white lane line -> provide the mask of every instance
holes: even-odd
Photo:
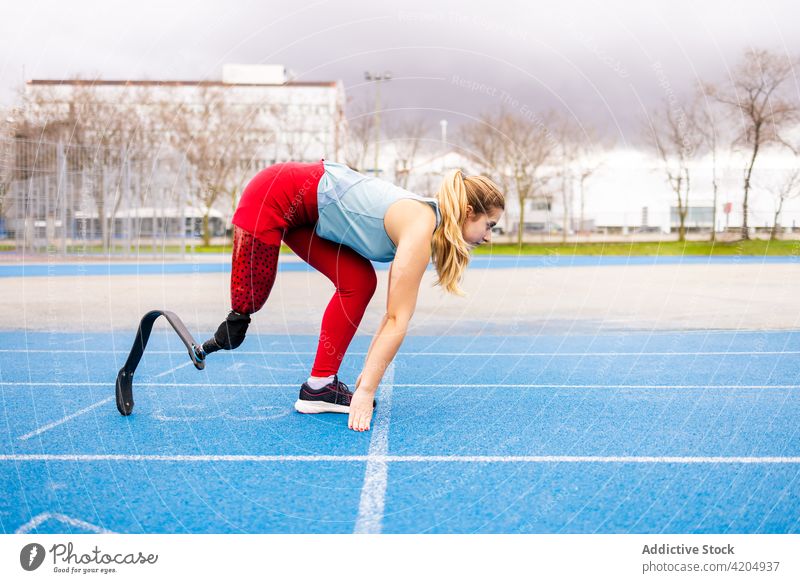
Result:
[[[473,388],[477,389],[492,388],[521,388],[544,389],[550,388],[601,389],[701,389],[705,390],[718,389],[799,389],[800,385],[709,385],[705,384],[693,385],[655,385],[633,384],[556,384],[552,383],[532,384],[511,384],[483,383],[467,384],[463,383],[449,384],[420,383],[416,384],[396,384],[394,388]],[[294,388],[297,384],[275,383],[232,383],[221,381],[217,383],[185,383],[163,382],[158,383],[146,382],[136,383],[140,387],[176,387],[199,388],[220,386],[242,388],[254,387],[259,388]],[[0,382],[0,386],[9,387],[54,386],[77,387],[112,386],[107,382],[83,382],[77,383],[55,382]]]
[[[77,411],[59,420],[43,426],[31,432],[18,437],[19,440],[27,440],[33,437],[51,429],[101,406],[109,402],[115,398],[112,396],[91,405],[83,409]]]
[[[45,521],[53,519],[68,525],[86,530],[93,533],[102,534],[115,534],[114,532],[78,519],[67,516],[63,514],[53,513],[43,513],[38,515],[20,527],[14,532],[17,534],[25,534],[32,531]]]
[[[755,457],[751,456],[741,457],[734,456],[718,457],[666,456],[474,456],[414,455],[405,456],[395,455],[374,456],[364,455],[182,455],[111,454],[0,454],[0,461],[68,461],[83,462],[106,461],[228,462],[350,462],[381,461],[388,463],[596,463],[667,463],[730,464],[800,464],[800,456],[788,457]]]
[[[381,534],[388,475],[388,465],[386,459],[388,452],[389,428],[391,416],[391,407],[392,391],[394,380],[394,363],[390,363],[386,370],[378,393],[380,401],[376,410],[368,453],[364,481],[361,492],[358,513],[353,533],[364,534]]]
[[[507,356],[512,357],[532,356],[541,357],[578,357],[623,356],[708,356],[779,355],[799,355],[800,351],[716,351],[648,352],[636,351],[622,352],[465,352],[401,352],[396,356],[428,356],[499,357]],[[272,355],[292,356],[297,355],[305,356],[317,354],[312,351],[278,351],[266,350],[261,352],[236,350],[236,355],[255,355],[259,356]],[[64,350],[58,349],[62,353],[125,354],[129,350]],[[0,353],[52,353],[52,350],[40,349],[0,349]],[[149,350],[148,354],[184,354],[186,352]],[[353,355],[366,355],[366,352],[348,352]]]
[[[158,378],[166,376],[178,370],[190,365],[194,365],[192,361],[189,361],[168,370],[153,376],[152,378]]]
[[[84,343],[88,341],[91,341],[93,339],[90,337],[82,337],[80,338],[66,341],[61,344],[65,344],[63,345],[73,344]],[[59,352],[64,352],[64,350],[59,350]],[[75,352],[83,352],[81,351],[75,350],[77,351]],[[70,352],[73,350],[69,350]]]

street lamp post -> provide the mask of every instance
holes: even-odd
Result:
[[[375,119],[376,134],[375,137],[375,155],[373,172],[376,177],[379,175],[379,154],[380,132],[380,81],[387,81],[391,79],[391,73],[387,71],[383,73],[373,73],[367,70],[364,75],[367,81],[376,81],[376,96]]]

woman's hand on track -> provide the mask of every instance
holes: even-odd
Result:
[[[373,403],[374,393],[370,393],[369,391],[356,389],[351,399],[349,410],[348,427],[353,430],[358,431],[365,431],[370,429],[370,424],[373,412]]]

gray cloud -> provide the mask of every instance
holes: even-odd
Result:
[[[800,55],[800,40],[793,31],[800,9],[790,1],[771,1],[758,5],[748,1],[666,2],[492,2],[467,0],[459,2],[405,1],[401,4],[348,1],[312,2],[269,1],[199,2],[177,1],[142,5],[88,1],[47,1],[10,6],[0,25],[3,48],[0,59],[0,103],[11,105],[25,66],[26,78],[65,78],[77,75],[110,78],[193,79],[218,78],[225,62],[283,63],[304,80],[342,79],[352,99],[370,101],[373,87],[363,81],[363,70],[391,70],[396,78],[384,87],[385,107],[413,109],[433,122],[445,116],[454,123],[499,105],[505,96],[530,109],[567,108],[579,119],[600,127],[624,142],[635,128],[642,109],[654,107],[665,94],[652,65],[658,62],[675,93],[687,92],[698,79],[722,79],[747,47],[758,46]],[[466,87],[453,79],[470,81]]]

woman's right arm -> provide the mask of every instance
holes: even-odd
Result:
[[[376,341],[383,329],[387,321],[387,316],[385,312],[382,317],[381,321],[376,332],[373,336],[365,358],[365,364],[369,359]],[[363,376],[363,371],[359,375],[356,381],[355,385],[356,389],[359,386]],[[392,274],[392,264],[390,264],[388,276],[389,280],[391,280]],[[388,288],[386,302],[388,306],[389,297],[388,296]]]
[[[390,270],[388,286],[386,311],[380,329],[375,335],[365,362],[361,386],[373,392],[377,389],[386,368],[391,363],[405,336],[415,309],[420,284],[427,266],[430,261],[430,234],[432,230],[426,224],[421,227],[412,227],[406,232],[406,236],[399,241],[395,258]]]
[[[376,340],[382,331],[385,324],[387,320],[386,314],[384,314],[376,332],[373,336],[365,358],[365,362],[369,359]],[[359,375],[356,381],[355,386],[357,389],[360,384],[363,376],[363,370]],[[390,265],[389,276],[391,278],[391,267]]]
[[[396,254],[390,272],[386,311],[382,323],[371,344],[350,408],[349,427],[360,430],[368,429],[372,413],[372,399],[388,366],[392,361],[404,339],[415,308],[420,284],[430,258],[431,234],[435,225],[435,216],[430,214],[430,221],[424,220],[409,224],[398,242]]]

